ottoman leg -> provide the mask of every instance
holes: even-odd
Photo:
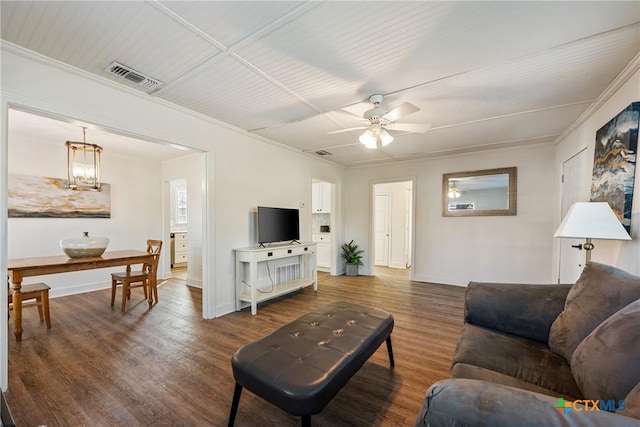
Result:
[[[390,366],[393,368],[395,366],[392,348],[391,337],[387,337],[386,341],[388,353],[389,354]]]
[[[304,427],[311,427],[311,415],[305,415],[301,417],[301,426]]]
[[[240,399],[242,390],[242,386],[236,383],[234,391],[234,393],[231,410],[229,416],[228,427],[233,427],[235,420],[236,415],[239,404]]]

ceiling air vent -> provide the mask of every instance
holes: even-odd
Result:
[[[149,77],[122,64],[116,62],[112,62],[105,70],[109,73],[128,80],[134,83],[144,87],[148,89],[153,89],[163,84],[163,82],[159,80]]]
[[[322,156],[333,155],[329,152],[324,150],[317,150],[319,151],[315,151],[315,154],[320,155],[318,156]]]

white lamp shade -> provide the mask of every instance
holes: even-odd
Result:
[[[555,233],[553,237],[570,238],[584,238],[599,239],[622,240],[631,240],[631,238],[607,202],[576,202],[568,211]]]
[[[379,136],[382,143],[383,148],[384,147],[391,143],[394,139],[384,128],[380,132]]]
[[[370,130],[366,130],[359,138],[359,141],[367,148],[371,149],[375,149],[376,147],[377,138]]]

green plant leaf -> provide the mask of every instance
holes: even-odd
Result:
[[[349,243],[345,243],[341,245],[343,259],[348,263],[358,265],[364,265],[361,258],[364,250],[360,249],[358,245],[352,239]]]

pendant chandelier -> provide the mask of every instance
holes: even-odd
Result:
[[[95,144],[86,143],[86,127],[82,127],[83,131],[83,142],[66,141],[67,151],[68,175],[67,188],[75,190],[86,190],[101,191],[100,170],[102,147]]]

